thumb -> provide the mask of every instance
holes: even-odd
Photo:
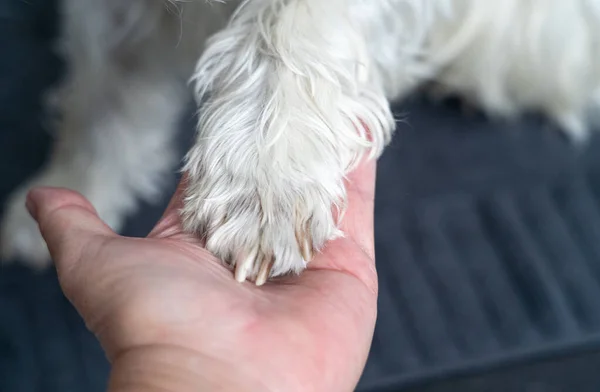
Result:
[[[105,239],[116,235],[99,217],[90,202],[78,193],[64,189],[56,188],[38,188],[31,190],[27,197],[26,205],[29,212],[37,222],[42,235],[59,272],[71,269],[82,257],[82,252],[95,242],[100,244]]]

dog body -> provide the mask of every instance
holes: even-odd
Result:
[[[187,82],[191,80],[199,111],[197,140],[185,159],[186,187],[182,220],[185,229],[203,237],[209,250],[235,268],[238,281],[250,278],[262,284],[268,277],[301,271],[326,241],[341,235],[337,220],[345,206],[345,174],[364,158],[378,156],[392,136],[395,124],[388,101],[403,98],[425,82],[435,81],[444,92],[462,94],[493,115],[511,118],[527,111],[539,111],[550,117],[576,141],[585,138],[600,89],[600,0],[507,0],[492,2],[477,0],[262,0],[231,1],[177,0],[63,0],[64,32],[60,47],[71,69],[52,100],[61,115],[53,158],[41,173],[13,196],[5,215],[1,239],[5,256],[20,256],[37,266],[47,265],[47,250],[23,204],[27,189],[39,185],[64,186],[80,192],[88,198],[108,225],[118,230],[139,199],[152,199],[160,193],[161,181],[177,162],[171,143],[176,122],[188,98]]]

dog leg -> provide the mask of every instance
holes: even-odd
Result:
[[[477,0],[449,0],[450,12],[444,17],[438,17],[428,33],[427,60],[440,71],[436,78],[448,90],[471,99],[492,115],[507,118],[512,118],[529,111],[539,112],[552,118],[574,140],[584,139],[588,133],[591,110],[597,111],[600,83],[600,0],[510,0],[494,2],[484,2]]]
[[[25,209],[25,197],[29,188],[41,186],[67,187],[81,193],[90,200],[103,220],[115,230],[120,228],[126,215],[134,210],[138,199],[154,200],[159,194],[165,176],[173,170],[177,160],[172,141],[178,115],[187,98],[184,79],[178,81],[176,72],[177,60],[167,49],[174,41],[160,47],[163,36],[159,32],[156,38],[136,36],[139,40],[132,42],[132,34],[118,35],[119,28],[110,23],[127,20],[127,10],[134,2],[119,8],[116,14],[105,8],[94,9],[105,2],[87,1],[89,7],[84,6],[85,1],[74,0],[66,4],[81,10],[67,16],[67,36],[64,43],[70,71],[57,96],[61,118],[57,128],[57,143],[50,161],[42,171],[12,196],[5,211],[0,242],[4,260],[18,259],[34,267],[40,268],[48,265],[49,259],[45,243],[40,236],[35,222],[30,218]],[[96,42],[100,34],[98,29],[107,32],[101,42]],[[161,58],[169,58],[169,65]],[[108,13],[104,21],[102,12]],[[143,24],[150,19],[141,18]],[[161,28],[159,22],[153,29]],[[128,37],[122,42],[118,41],[123,37]]]
[[[342,211],[345,206],[344,176],[366,155],[377,156],[390,138],[394,123],[376,68],[371,59],[365,34],[367,21],[355,17],[353,7],[359,2],[342,0],[254,0],[245,3],[227,28],[212,38],[198,64],[194,77],[198,101],[203,104],[199,120],[197,142],[185,158],[188,184],[182,216],[185,229],[202,235],[208,249],[234,268],[238,281],[250,279],[261,285],[268,277],[300,272],[326,241],[341,235],[334,210]]]

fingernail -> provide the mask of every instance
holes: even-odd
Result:
[[[37,220],[37,204],[35,200],[35,195],[36,191],[32,190],[27,195],[25,204],[26,208],[33,219]]]

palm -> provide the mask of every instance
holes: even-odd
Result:
[[[249,374],[260,375],[284,390],[292,383],[300,383],[306,391],[313,380],[319,380],[319,389],[332,390],[341,386],[349,391],[356,382],[367,354],[376,314],[376,279],[373,266],[371,235],[372,192],[367,179],[366,189],[361,189],[362,179],[351,185],[349,210],[343,229],[349,236],[331,243],[311,264],[309,270],[299,277],[284,278],[261,287],[236,282],[229,271],[200,246],[196,239],[181,232],[177,217],[177,197],[148,238],[136,239],[107,235],[87,246],[81,260],[68,269],[58,263],[60,277],[67,296],[72,299],[91,329],[97,334],[110,357],[118,355],[121,351],[146,345],[168,345],[188,348],[233,366],[243,366]],[[374,174],[367,168],[362,175],[369,176]],[[295,369],[292,378],[289,369]]]

